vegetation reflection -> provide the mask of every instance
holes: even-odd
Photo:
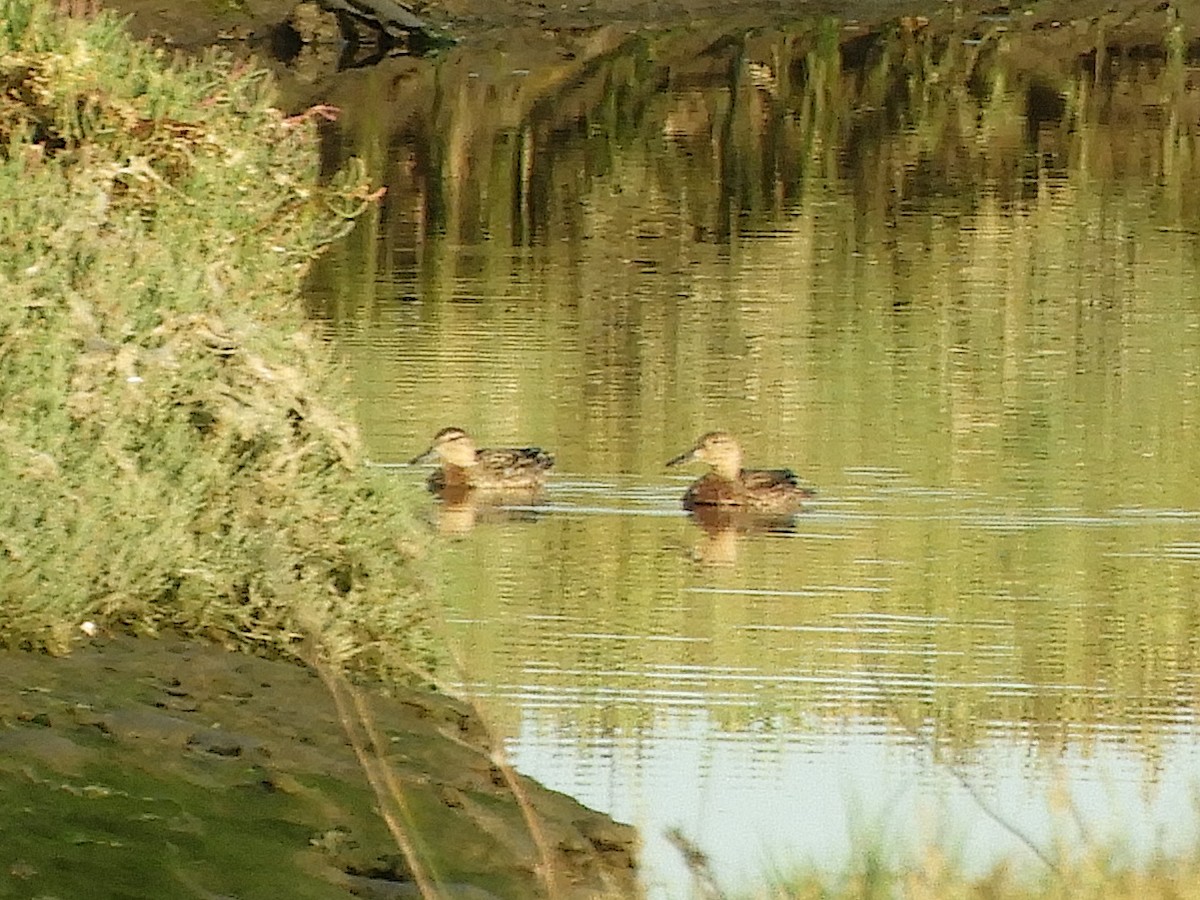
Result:
[[[686,436],[719,424],[782,460],[802,460],[801,474],[821,488],[817,511],[791,532],[702,546],[737,573],[695,567],[696,528],[681,517],[552,515],[525,529],[481,529],[446,552],[446,594],[460,604],[472,680],[558,696],[565,673],[608,701],[559,703],[555,714],[588,735],[646,730],[651,709],[626,700],[636,691],[710,691],[712,719],[731,731],[854,714],[932,724],[951,748],[972,748],[1003,722],[1049,748],[1099,738],[1102,722],[1152,751],[1164,730],[1195,709],[1196,557],[1190,536],[1200,504],[1200,414],[1191,400],[1200,350],[1198,102],[1179,43],[1138,61],[1093,54],[1060,71],[998,31],[967,41],[902,22],[892,33],[853,33],[825,19],[786,30],[737,34],[592,35],[577,56],[514,72],[503,60],[452,53],[438,63],[363,75],[344,131],[328,137],[330,161],[354,151],[392,174],[388,205],[313,278],[314,295],[351,354],[373,457],[393,461],[451,417],[498,440],[537,440],[556,449],[564,478],[638,476],[670,494],[661,464]],[[396,421],[397,384],[412,421]],[[753,691],[722,673],[751,673]]]

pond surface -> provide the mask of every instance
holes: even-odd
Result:
[[[876,836],[895,854],[936,848],[976,872],[1007,856],[1036,867],[1034,851],[1117,842],[1134,856],[1194,838],[1200,753],[1197,705],[1200,605],[1200,89],[1181,58],[1034,71],[978,42],[850,37],[834,22],[750,35],[636,35],[549,59],[460,52],[347,76],[343,121],[327,135],[330,161],[357,153],[389,188],[387,203],[323,261],[311,280],[311,306],[348,366],[371,459],[413,485],[438,535],[433,566],[465,689],[479,701],[522,771],[644,830],[646,883],[656,897],[688,897],[689,879],[663,832],[677,827],[709,855],[721,885],[733,889],[808,860],[833,871]],[[819,493],[788,528],[704,528],[678,507],[689,477],[662,465],[714,427],[736,433],[751,465],[791,466]],[[558,460],[541,502],[521,509],[445,508],[417,492],[427,470],[403,466],[445,425],[464,426],[485,445],[542,445]]]

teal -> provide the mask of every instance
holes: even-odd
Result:
[[[796,475],[789,469],[746,469],[742,467],[742,450],[736,439],[726,432],[714,431],[703,435],[693,447],[665,464],[670,467],[696,461],[708,463],[712,470],[689,486],[682,499],[683,508],[690,510],[713,508],[737,508],[760,513],[787,514],[798,512],[804,501],[815,494],[811,489],[800,485]]]
[[[473,491],[497,492],[536,491],[544,487],[545,473],[555,464],[553,455],[536,447],[512,448],[476,448],[473,439],[461,428],[447,427],[438,432],[429,448],[411,460],[412,465],[438,460],[441,466],[429,476],[426,485],[434,493]]]

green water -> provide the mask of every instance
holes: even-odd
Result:
[[[442,530],[434,563],[465,686],[484,703],[523,771],[646,829],[647,882],[664,896],[684,896],[687,884],[661,830],[677,824],[711,854],[722,882],[736,886],[782,861],[838,864],[855,830],[885,827],[901,843],[946,842],[972,867],[1029,852],[981,809],[984,804],[1037,844],[1114,836],[1139,851],[1194,835],[1200,531],[1200,162],[1196,109],[1200,100],[1179,59],[1057,72],[1051,118],[1028,115],[1048,77],[1008,58],[898,41],[853,60],[837,51],[837,28],[818,23],[716,42],[696,33],[632,38],[599,58],[538,64],[462,53],[355,80],[330,155],[362,154],[389,188],[388,202],[313,274],[311,306],[348,364],[372,461],[390,466],[414,456],[443,425],[464,426],[486,445],[541,444],[559,459],[543,501],[531,510],[445,509],[428,499],[431,527]],[[712,427],[736,433],[751,465],[792,466],[819,494],[788,530],[703,529],[677,507],[687,479],[662,465]],[[1083,835],[1048,798],[1062,784],[1088,831]],[[397,465],[393,477],[420,482],[425,472]]]

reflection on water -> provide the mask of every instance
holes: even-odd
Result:
[[[445,540],[434,563],[468,690],[483,700],[523,770],[646,829],[648,880],[681,897],[686,885],[661,830],[678,824],[709,853],[727,883],[801,859],[837,865],[857,828],[940,842],[975,868],[1023,848],[981,809],[986,804],[1041,845],[1119,834],[1137,850],[1194,833],[1200,560],[1200,96],[1181,57],[1051,74],[1020,69],[1018,54],[914,36],[867,40],[822,22],[751,36],[593,36],[596,45],[532,66],[460,53],[356,75],[343,131],[329,135],[329,153],[364,155],[389,186],[388,203],[313,274],[310,302],[348,362],[372,459],[386,465],[410,458],[443,425],[460,425],[491,445],[541,444],[558,459],[539,502],[517,510],[430,501]],[[739,434],[750,465],[793,465],[820,493],[789,522],[688,519],[677,504],[688,481],[661,466],[696,434],[718,426]],[[1074,813],[1049,804],[1055,795],[1073,797]]]

